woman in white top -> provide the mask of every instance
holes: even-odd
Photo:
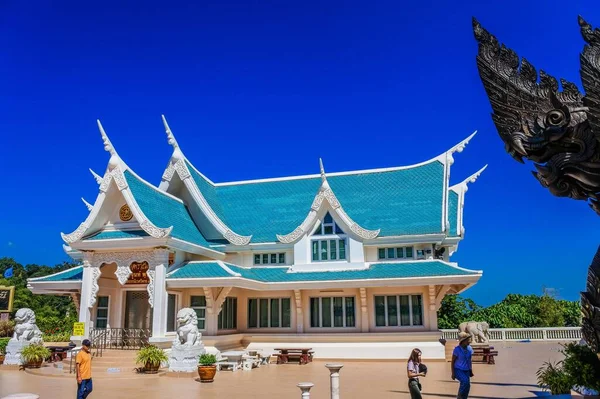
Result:
[[[419,381],[419,377],[424,377],[427,375],[423,372],[420,372],[421,358],[421,352],[418,348],[414,348],[409,358],[407,366],[408,386],[411,397],[411,399],[421,399],[421,385]]]

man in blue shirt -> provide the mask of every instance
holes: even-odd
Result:
[[[452,373],[452,380],[458,379],[460,383],[457,399],[467,399],[470,389],[470,378],[474,376],[472,369],[472,360],[473,350],[470,345],[471,341],[471,335],[465,332],[459,332],[459,345],[454,348],[451,365]]]

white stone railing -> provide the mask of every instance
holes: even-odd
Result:
[[[581,327],[543,327],[541,328],[512,328],[490,329],[488,331],[490,341],[519,341],[523,340],[542,341],[577,341],[582,338]],[[458,337],[458,329],[442,329],[442,338],[448,340],[456,340]]]

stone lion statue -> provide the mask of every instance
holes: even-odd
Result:
[[[177,314],[177,335],[173,343],[173,347],[189,347],[200,346],[202,345],[201,334],[198,329],[197,313],[192,308],[181,308]]]
[[[479,322],[471,321],[461,323],[458,328],[459,332],[465,332],[471,335],[472,343],[489,343],[489,324],[486,322]]]
[[[14,320],[15,320],[15,324],[14,333],[11,341],[23,342],[35,344],[42,344],[42,333],[36,324],[36,319],[35,314],[30,308],[21,308],[16,312]]]

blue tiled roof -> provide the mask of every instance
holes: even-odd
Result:
[[[54,282],[63,281],[81,281],[83,274],[83,266],[78,266],[73,268],[72,268],[54,275],[47,276],[34,280],[37,281],[46,281],[50,282],[50,281]]]
[[[115,239],[146,237],[149,236],[145,231],[141,230],[136,230],[124,231],[118,230],[120,231],[104,231],[100,232],[88,237],[83,239],[92,240]]]
[[[154,187],[146,184],[128,170],[124,173],[130,189],[136,201],[147,218],[158,227],[163,228],[173,227],[171,234],[172,237],[208,248],[212,244],[204,237],[195,224],[186,206],[181,202],[173,198]]]
[[[450,225],[449,232],[449,237],[454,237],[458,236],[458,219],[459,195],[453,190],[449,190],[448,214],[449,224]]]
[[[395,279],[417,277],[465,276],[479,274],[477,272],[455,267],[441,261],[415,261],[417,262],[381,263],[371,264],[368,270],[301,272],[288,273],[289,267],[279,267],[245,268],[229,264],[225,264],[234,272],[241,274],[242,278],[266,283],[273,282],[302,282],[325,281],[367,280],[384,279]],[[191,262],[169,275],[167,279],[194,278],[229,278],[234,277],[215,262],[203,263]]]
[[[441,233],[444,178],[444,165],[437,160],[416,167],[394,170],[328,176],[328,182],[348,215],[363,228],[375,230],[381,229],[380,236],[427,234]],[[253,235],[252,242],[275,242],[277,234],[288,234],[301,224],[309,212],[311,204],[321,184],[320,176],[293,179],[221,185],[214,186],[188,164],[192,176],[200,191],[216,214],[229,228],[241,235]]]

